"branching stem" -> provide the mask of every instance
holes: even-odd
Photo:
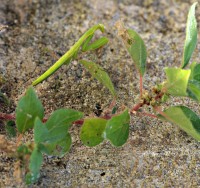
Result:
[[[130,112],[132,113],[133,112],[139,111],[137,110],[142,107],[144,105],[143,101],[142,103],[139,103],[134,106],[131,110]]]
[[[130,111],[131,114],[135,114],[139,109],[145,105],[146,105],[146,103],[144,99],[143,101],[136,104]],[[0,120],[15,120],[16,118],[14,114],[10,114],[0,113]],[[151,114],[144,112],[138,112],[141,114],[145,116],[148,116],[153,118],[157,118],[157,116],[153,114]],[[164,94],[164,93],[161,92],[159,93],[153,98],[157,101],[161,99]],[[73,124],[82,125],[84,123],[84,119],[80,119],[82,120],[78,120],[73,123]],[[111,109],[115,106],[116,102],[116,99],[114,99],[111,103],[109,107],[109,109]],[[107,114],[100,118],[107,119],[107,120],[109,119],[113,116],[109,114]],[[160,113],[160,114],[164,116],[162,113],[162,112],[159,107],[154,107],[154,109]],[[49,119],[46,117],[42,119],[43,123],[44,123]],[[141,77],[141,81],[140,84],[141,82],[140,88],[142,92],[142,79]]]

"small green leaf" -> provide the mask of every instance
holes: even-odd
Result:
[[[195,8],[198,3],[196,2],[195,4],[194,2],[190,9],[188,15],[186,31],[186,37],[185,41],[183,57],[182,64],[182,68],[185,68],[189,62],[193,52],[196,46],[197,42],[197,24],[195,16]]]
[[[127,109],[124,112],[118,115],[113,117],[109,120],[107,122],[105,132],[105,138],[109,139],[114,146],[121,146],[127,141],[129,133],[130,116]]]
[[[46,136],[47,136],[49,132],[47,128],[46,129],[46,125],[42,123],[40,119],[37,117],[36,118],[34,125],[34,140],[36,144],[38,144],[44,141],[46,141]]]
[[[126,44],[128,51],[131,56],[133,60],[136,65],[137,68],[142,76],[144,75],[146,68],[146,60],[147,56],[146,47],[144,42],[140,36],[138,36],[140,35],[133,30],[129,29],[128,30],[129,38],[127,40],[127,44]]]
[[[33,87],[30,87],[26,92],[25,96],[23,96],[19,101],[16,110],[16,120],[17,128],[20,133],[23,133],[34,126],[34,122],[36,117],[39,117],[41,120],[44,116],[44,111],[43,107],[34,90]]]
[[[146,47],[144,42],[138,33],[133,30],[129,29],[126,29],[121,21],[119,21],[116,24],[117,29],[118,27],[118,33],[119,35],[122,39],[130,55],[136,66],[136,67],[142,76],[143,76],[146,70],[146,62],[147,54]]]
[[[77,120],[81,119],[81,117],[82,119],[84,114],[81,112],[71,109],[61,109],[54,111],[52,115],[51,115],[46,123],[47,128],[50,130],[55,127],[60,127],[64,124],[70,124]]]
[[[33,178],[32,177],[31,173],[27,173],[25,177],[25,181],[27,185],[33,184],[34,182]]]
[[[199,82],[195,80],[189,80],[188,85],[187,92],[189,97],[195,100],[200,102],[200,82]]]
[[[198,64],[195,62],[193,62],[190,67],[191,71],[191,74],[189,79],[191,80],[195,80],[200,82],[200,64]]]
[[[171,122],[177,125],[187,133],[199,141],[200,141],[200,119],[198,115],[196,114],[190,109],[184,106],[174,106],[170,107],[163,112],[165,116],[164,117],[166,120]],[[163,119],[163,116],[162,117]]]
[[[40,168],[42,164],[43,160],[43,157],[41,152],[37,150],[39,149],[35,148],[32,153],[30,159],[29,169],[30,171],[26,176],[26,182],[27,184],[31,184],[37,182],[38,179],[40,175]]]
[[[191,70],[185,70],[178,68],[165,68],[165,72],[167,77],[167,82],[165,83],[163,87],[166,91],[166,93],[176,96],[187,96],[187,91],[186,93],[189,78],[190,76]]]
[[[6,124],[5,128],[6,132],[7,133],[9,137],[16,137],[17,133],[16,131],[15,122],[13,121],[8,121]]]
[[[188,84],[187,91],[189,97],[200,102],[200,64],[198,64],[195,62],[193,62],[190,67],[191,71],[191,72]]]
[[[165,94],[164,94],[161,99],[161,102],[164,103],[169,99],[169,95]]]
[[[102,47],[107,44],[109,40],[107,39],[109,38],[103,37],[99,39],[98,39],[91,44],[84,48],[84,51],[82,48],[82,51],[87,52],[85,51],[95,50]]]
[[[68,133],[68,130],[72,123],[77,120],[81,119],[83,117],[83,113],[70,109],[60,109],[58,110],[57,110],[53,113],[45,124],[48,130],[48,135],[45,137],[48,142],[52,142],[51,143],[62,140],[64,138],[65,138]]]
[[[52,152],[51,154],[54,155],[58,155],[56,156],[62,157],[70,150],[72,142],[71,136],[68,132],[66,136],[66,137],[58,142],[57,143],[54,147],[55,147]]]
[[[117,112],[117,108],[118,107],[114,106],[111,113],[114,114]]]
[[[107,120],[98,118],[93,118],[89,119],[85,119],[81,129],[80,137],[84,145],[92,147],[93,146],[95,146],[103,142],[104,138],[102,136],[102,132],[103,134],[106,124]]]
[[[66,138],[61,139],[56,142],[52,143],[45,142],[40,144],[39,147],[42,152],[47,154],[50,155],[62,157],[69,151],[71,147],[72,141],[71,137],[69,133],[67,133],[65,137]]]
[[[91,75],[104,85],[106,87],[110,90],[111,94],[116,97],[116,92],[114,88],[113,84],[110,78],[107,73],[103,70],[103,68],[93,62],[89,62],[84,60],[81,60],[80,63],[89,71]]]
[[[35,122],[34,131],[34,139],[36,144],[38,144],[38,149],[39,147],[40,151],[49,155],[57,155],[62,156],[68,151],[69,151],[71,144],[71,137],[68,131],[69,128],[73,122],[82,118],[83,117],[83,113],[74,110],[68,109],[59,109],[54,112],[50,117],[46,123],[47,124],[43,124],[38,117]]]
[[[18,156],[22,156],[29,155],[33,152],[29,149],[29,147],[24,144],[22,145],[20,145],[17,149]]]

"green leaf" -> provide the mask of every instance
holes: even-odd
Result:
[[[121,146],[127,141],[129,133],[130,116],[127,109],[124,112],[118,115],[113,117],[109,120],[107,122],[105,132],[105,138],[109,139],[114,146]]]
[[[45,124],[48,130],[48,135],[45,137],[48,142],[54,142],[59,141],[66,137],[67,133],[68,135],[68,130],[72,123],[77,120],[81,119],[83,117],[83,113],[70,109],[61,109],[57,110],[53,113]]]
[[[86,47],[82,48],[82,51],[87,52],[85,51],[95,50],[102,47],[108,43],[109,42],[108,38],[104,37],[103,37],[99,39],[98,39],[91,44]]]
[[[40,144],[39,147],[42,152],[47,154],[50,155],[62,157],[69,151],[71,147],[72,141],[71,137],[69,133],[67,133],[65,137],[66,138],[61,139],[56,142],[52,143],[45,142]]]
[[[144,75],[146,68],[146,60],[147,56],[146,47],[144,42],[138,33],[133,30],[129,29],[126,29],[121,21],[119,21],[116,24],[117,29],[118,27],[118,33],[119,35],[122,39],[130,55],[136,66],[136,67],[142,76]]]
[[[195,80],[189,80],[187,91],[189,97],[195,100],[200,102],[200,82],[199,82]]]
[[[86,119],[84,120],[84,124],[82,125],[81,130],[80,137],[84,145],[92,147],[93,146],[95,146],[101,143],[104,139],[102,135],[102,134],[104,131],[106,124],[107,120],[98,118],[92,118],[90,119]]]
[[[23,96],[19,101],[16,110],[16,120],[17,128],[20,133],[23,133],[34,126],[34,122],[36,117],[39,117],[41,120],[44,116],[44,111],[43,107],[34,90],[33,87],[30,87],[26,92],[25,96]]]
[[[190,67],[191,71],[191,74],[189,79],[191,80],[195,80],[200,82],[200,64],[198,64],[195,62],[193,62]]]
[[[7,133],[9,137],[16,137],[17,133],[16,131],[15,122],[13,121],[8,121],[6,124],[5,128],[6,132]]]
[[[169,99],[169,95],[165,94],[164,93],[161,99],[161,102],[164,103]]]
[[[103,70],[103,68],[93,62],[89,62],[84,60],[81,60],[80,63],[89,71],[91,75],[104,85],[106,87],[110,90],[111,94],[116,97],[116,95],[117,95],[112,82],[110,78],[107,73]]]
[[[164,119],[173,123],[177,125],[183,130],[197,140],[200,141],[200,117],[196,114],[190,109],[188,107],[182,106],[172,106],[165,110],[164,111]],[[162,116],[163,118],[163,113]]]
[[[46,123],[47,128],[50,130],[56,127],[58,128],[62,126],[64,124],[70,124],[77,120],[81,119],[81,117],[82,119],[84,114],[81,112],[71,109],[61,109],[54,111],[52,115],[51,115]]]
[[[198,3],[196,2],[195,4],[194,2],[190,9],[188,15],[186,31],[186,37],[185,41],[183,57],[182,64],[182,68],[185,68],[189,62],[193,52],[196,46],[197,42],[197,24],[195,16],[195,8]]]
[[[111,113],[114,114],[117,112],[117,108],[118,107],[114,106]]]
[[[42,164],[43,160],[43,157],[41,152],[37,150],[39,149],[35,148],[32,153],[30,159],[29,169],[30,171],[26,176],[26,182],[27,184],[31,184],[37,182],[38,179],[40,175],[40,168]]]
[[[165,72],[167,77],[167,81],[163,86],[163,87],[166,91],[166,93],[176,96],[187,96],[187,91],[186,93],[189,78],[190,76],[191,70],[185,70],[178,68],[165,68]]]
[[[22,157],[26,155],[30,155],[32,152],[29,147],[24,144],[22,145],[20,145],[17,149],[18,156],[22,156]]]
[[[35,122],[34,131],[34,139],[36,144],[38,144],[38,148],[44,153],[51,155],[57,155],[62,156],[68,151],[69,151],[71,144],[71,137],[68,131],[69,128],[73,122],[82,118],[83,117],[83,113],[74,110],[68,109],[59,109],[54,112],[50,117],[46,123],[47,124],[43,124],[38,117]]]
[[[49,132],[47,128],[46,129],[46,125],[42,123],[40,119],[37,117],[36,118],[34,125],[34,140],[36,144],[38,144],[44,141],[46,141],[46,136],[47,136]]]
[[[187,91],[189,97],[195,100],[200,101],[200,64],[198,64],[195,62],[193,62],[190,67],[191,71],[191,72],[188,84]]]
[[[51,154],[54,155],[56,155],[60,157],[62,157],[70,150],[72,142],[71,136],[68,132],[66,136],[66,137],[58,142],[57,143],[54,147],[54,150],[52,146],[51,150],[52,148],[53,150]]]
[[[144,42],[140,36],[134,30],[128,29],[129,39],[128,37],[126,46],[128,50],[128,51],[131,56],[133,60],[136,65],[137,68],[142,76],[144,75],[146,68],[146,60],[147,56],[146,47]]]

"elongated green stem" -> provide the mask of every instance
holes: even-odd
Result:
[[[44,80],[48,78],[50,76],[65,63],[69,63],[71,59],[74,55],[76,53],[87,38],[94,34],[95,31],[99,29],[100,30],[103,32],[104,32],[104,25],[100,24],[97,24],[91,28],[84,34],[83,35],[70,49],[70,50],[65,53],[54,65],[50,67],[47,71],[34,81],[33,81],[32,85],[34,86],[40,83]]]

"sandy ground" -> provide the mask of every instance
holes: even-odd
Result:
[[[109,45],[95,54],[91,54],[87,57],[103,66],[109,74],[119,95],[118,106],[124,105],[131,108],[136,101],[139,90],[137,73],[129,56],[123,46],[122,42],[118,37],[114,25],[117,20],[122,19],[127,27],[134,29],[140,34],[146,43],[148,52],[147,69],[144,85],[146,89],[166,79],[162,68],[169,66],[179,66],[181,61],[185,31],[186,19],[188,10],[193,1],[157,0],[122,0],[115,1],[103,0],[99,1],[91,0],[75,1],[53,0],[49,1],[29,0],[1,0],[0,7],[0,23],[10,27],[5,31],[0,33],[0,90],[7,95],[11,102],[10,107],[0,103],[2,112],[13,113],[19,98],[33,80],[46,70],[49,66],[53,64],[60,55],[64,54],[87,29],[97,23],[103,23],[106,27],[105,35],[110,39]],[[122,148],[115,148],[106,142],[94,148],[84,147],[79,138],[80,126],[74,127],[70,130],[72,135],[73,145],[69,153],[64,158],[45,157],[39,182],[31,187],[152,187],[200,187],[200,147],[199,143],[172,124],[147,117],[142,118],[132,117],[128,142]],[[112,99],[107,89],[92,78],[76,60],[68,66],[64,66],[46,81],[36,87],[37,92],[45,108],[47,116],[54,110],[63,107],[83,111],[85,115],[94,114],[96,104],[100,102],[102,109],[107,108]],[[13,159],[0,152],[0,187],[25,187],[25,185],[16,183],[13,174]],[[174,98],[170,104],[184,104],[200,114],[199,105],[191,100]],[[200,58],[200,41],[198,47],[193,56],[193,60],[198,62]],[[198,26],[200,24],[200,9],[198,6],[197,13]],[[1,128],[0,133],[4,135],[5,129]],[[25,139],[29,139],[29,134]],[[101,35],[100,31],[97,35]]]

